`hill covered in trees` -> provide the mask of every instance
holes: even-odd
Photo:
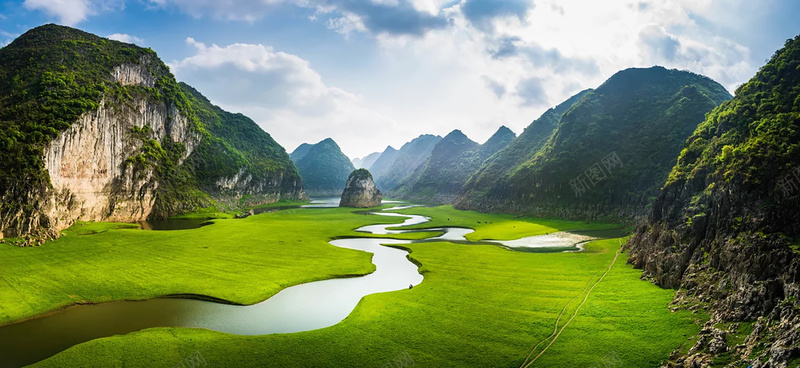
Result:
[[[642,213],[645,206],[655,198],[684,142],[708,112],[731,97],[723,87],[709,78],[689,72],[653,67],[644,69],[634,68],[618,72],[596,89],[579,93],[535,121],[515,141],[502,150],[468,181],[465,193],[455,202],[458,208],[500,212],[518,212],[552,216],[589,218],[602,217],[630,218]],[[541,143],[549,130],[550,134],[545,142]],[[557,119],[555,129],[550,130]]]
[[[630,262],[644,270],[644,275],[660,285],[680,289],[675,300],[680,305],[704,305],[711,311],[711,320],[705,324],[695,346],[672,357],[683,367],[710,361],[737,366],[779,367],[796,365],[800,357],[797,347],[800,336],[800,254],[798,247],[800,236],[800,87],[800,36],[788,41],[751,80],[737,89],[735,97],[712,111],[685,143],[645,223],[638,228],[626,247],[630,250]],[[745,341],[742,345],[729,344],[732,340]],[[749,327],[744,329],[732,328],[740,325]]]
[[[178,84],[166,66],[152,50],[103,38],[72,28],[48,24],[30,30],[0,50],[0,203],[0,231],[9,236],[32,234],[57,236],[59,230],[78,220],[134,221],[150,217],[164,217],[211,205],[262,204],[285,198],[300,198],[304,196],[299,174],[283,148],[249,118],[220,110],[192,88]]]
[[[342,194],[349,175],[355,169],[351,161],[342,152],[337,143],[329,137],[315,144],[311,145],[305,144],[301,145],[291,154],[303,180],[305,190],[309,195],[322,196],[337,196]]]
[[[387,152],[381,155],[371,169],[376,184],[379,189],[385,192],[391,191],[404,179],[409,175],[427,159],[433,148],[443,137],[429,134],[424,134],[406,143],[395,154],[389,151],[387,159],[383,161],[383,157]]]

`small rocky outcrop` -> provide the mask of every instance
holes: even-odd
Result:
[[[381,192],[375,186],[371,173],[365,169],[357,169],[350,174],[340,200],[340,207],[355,207],[360,208],[375,207],[381,204],[382,196]]]

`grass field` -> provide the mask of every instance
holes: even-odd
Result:
[[[698,331],[700,317],[685,311],[673,313],[666,308],[674,293],[638,279],[640,272],[625,264],[624,253],[610,267],[619,247],[618,238],[589,243],[586,253],[517,253],[493,246],[438,243],[408,244],[412,258],[419,262],[426,280],[412,289],[366,296],[346,320],[329,328],[301,333],[258,336],[238,336],[198,329],[159,328],[82,343],[36,365],[42,367],[73,366],[133,366],[172,367],[200,356],[207,366],[278,367],[415,367],[520,367],[535,345],[544,340],[530,357],[539,356],[531,367],[588,367],[610,361],[621,367],[651,367],[666,359],[672,350]],[[369,272],[372,268],[367,254],[335,248],[324,242],[331,237],[358,235],[350,230],[367,223],[401,221],[392,218],[357,215],[343,209],[307,209],[269,213],[242,220],[220,220],[215,225],[193,230],[161,232],[111,228],[117,225],[89,224],[82,227],[108,231],[90,235],[76,235],[81,229],[72,228],[68,237],[32,250],[7,247],[0,248],[0,257],[13,265],[0,287],[0,306],[6,319],[17,319],[69,303],[70,292],[92,301],[139,298],[172,293],[198,293],[243,303],[256,302],[291,284],[333,276]],[[542,221],[458,211],[443,207],[405,210],[434,217],[432,226],[446,224],[475,227],[477,238],[508,239],[567,229],[612,226],[561,221]],[[233,286],[244,282],[258,286],[239,291]],[[557,340],[545,339],[560,330]],[[505,229],[511,223],[520,233]],[[28,300],[39,301],[28,307]]]
[[[409,229],[447,226],[475,228],[475,232],[467,235],[466,238],[471,241],[490,240],[509,240],[567,230],[595,230],[621,228],[621,225],[589,221],[571,221],[556,219],[547,219],[524,217],[506,214],[489,214],[472,211],[464,211],[456,210],[451,206],[439,206],[435,207],[418,207],[395,211],[400,213],[424,215],[432,219],[429,223],[408,227]]]
[[[349,230],[371,223],[402,220],[383,217],[356,215],[345,209],[316,209],[272,213],[240,219],[216,220],[214,225],[191,230],[161,231],[141,231],[132,224],[102,223],[79,223],[65,231],[67,235],[38,247],[22,248],[0,243],[0,262],[3,270],[0,274],[0,325],[24,319],[77,303],[89,303],[128,299],[143,299],[172,294],[203,294],[242,304],[252,304],[263,300],[289,286],[311,281],[372,272],[371,254],[338,248],[326,243],[332,235],[354,236],[360,234]],[[420,237],[427,234],[420,233],[413,236]]]

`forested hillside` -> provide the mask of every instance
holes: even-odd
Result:
[[[292,153],[292,157],[301,157],[294,160],[303,180],[305,190],[309,195],[318,196],[337,196],[341,195],[349,175],[355,168],[349,158],[343,154],[337,143],[330,138],[326,138],[316,144],[308,146],[301,145]]]
[[[800,359],[797,345],[800,340],[800,211],[800,59],[800,36],[788,41],[751,80],[737,89],[736,96],[710,113],[685,144],[646,222],[638,228],[626,247],[630,252],[630,262],[644,270],[644,276],[665,287],[679,288],[676,304],[705,306],[711,313],[711,320],[706,324],[692,349],[680,351],[672,358],[683,367],[713,361],[730,366],[776,367],[796,366]],[[730,341],[744,341],[740,346]]]
[[[709,78],[689,72],[653,67],[644,69],[632,68],[617,73],[596,89],[559,106],[562,110],[579,97],[563,114],[548,140],[531,156],[510,170],[495,170],[504,173],[493,184],[490,176],[480,174],[468,184],[468,192],[457,201],[457,207],[503,212],[518,212],[574,218],[593,218],[600,217],[631,218],[643,213],[645,206],[655,198],[684,142],[708,112],[731,97],[723,87]],[[558,112],[551,111],[545,121],[550,121]],[[491,183],[488,187],[477,187],[477,183]],[[509,160],[525,154],[507,155]],[[518,148],[512,143],[509,149]]]

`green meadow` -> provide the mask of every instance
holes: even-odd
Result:
[[[426,279],[412,289],[366,296],[342,323],[323,329],[299,333],[256,336],[240,336],[199,329],[157,328],[82,343],[35,365],[39,367],[84,366],[138,366],[173,367],[199,354],[208,366],[266,367],[488,367],[570,367],[609,363],[629,367],[654,367],[699,330],[703,317],[687,311],[670,312],[668,305],[674,293],[638,279],[641,273],[625,263],[626,257],[618,252],[623,238],[592,241],[582,253],[520,253],[489,245],[467,245],[442,242],[404,245]],[[238,219],[222,219],[200,229],[169,231],[141,231],[124,224],[84,223],[69,228],[66,236],[37,248],[0,247],[4,268],[0,285],[0,323],[8,323],[73,304],[124,299],[142,299],[171,294],[202,294],[242,304],[256,303],[289,286],[310,281],[372,272],[371,254],[333,247],[326,242],[337,237],[365,236],[352,230],[365,224],[402,222],[400,218],[368,216],[349,209],[290,209]],[[562,230],[614,228],[618,225],[523,218],[458,211],[446,206],[399,211],[430,216],[433,222],[422,226],[468,226],[476,229],[471,240],[516,238]],[[435,233],[409,233],[403,237],[431,236]]]

